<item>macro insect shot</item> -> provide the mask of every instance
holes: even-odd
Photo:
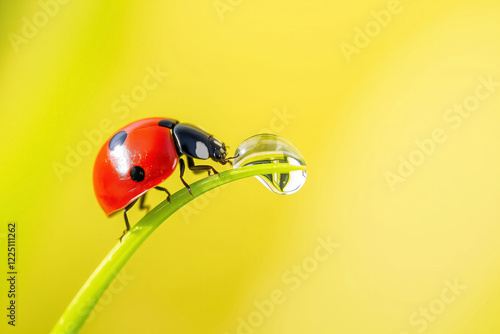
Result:
[[[0,180],[0,334],[163,334],[500,334],[500,72],[500,2],[496,0],[362,0],[354,1],[324,0],[168,0],[133,1],[20,0],[0,2],[0,121],[2,169]]]

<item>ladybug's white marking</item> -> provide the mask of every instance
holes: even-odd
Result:
[[[196,145],[195,154],[201,159],[208,159],[209,157],[208,147],[203,143],[199,141],[195,143],[197,144]]]
[[[119,145],[112,150],[109,154],[111,159],[110,159],[113,166],[120,176],[127,176],[129,172],[131,161],[128,149],[123,145]]]

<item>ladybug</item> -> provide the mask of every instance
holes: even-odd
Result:
[[[127,212],[141,197],[140,208],[144,209],[145,194],[152,188],[166,192],[168,201],[170,202],[170,194],[166,188],[158,186],[172,174],[178,163],[180,166],[180,178],[182,182],[192,195],[191,188],[183,178],[185,168],[184,155],[187,162],[188,168],[195,173],[205,171],[209,173],[219,174],[214,167],[207,165],[195,165],[193,159],[212,160],[223,165],[230,162],[234,157],[226,158],[227,153],[225,144],[203,130],[193,125],[180,123],[176,120],[160,118],[149,118],[134,122],[122,128],[105,143],[97,155],[93,171],[93,182],[96,198],[107,216],[119,210],[123,209],[126,227],[123,236],[131,229],[127,216]]]

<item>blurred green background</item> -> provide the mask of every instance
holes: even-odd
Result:
[[[93,162],[102,143],[120,127],[144,117],[170,117],[202,126],[235,149],[245,138],[260,132],[272,132],[287,138],[301,150],[308,164],[308,179],[303,189],[292,196],[275,196],[253,178],[230,184],[192,202],[164,223],[132,258],[90,316],[81,333],[397,333],[496,333],[500,331],[499,242],[500,161],[498,152],[500,115],[500,2],[492,0],[425,1],[365,0],[353,2],[317,0],[283,1],[69,1],[43,0],[0,2],[0,111],[2,171],[0,201],[3,275],[7,273],[5,244],[8,221],[18,222],[18,316],[15,329],[8,325],[4,314],[0,329],[6,333],[48,333],[83,283],[117,241],[123,229],[122,216],[106,217],[95,200],[91,181]],[[0,304],[4,313],[8,304],[6,279],[0,279]],[[163,184],[173,192],[182,187],[176,173]],[[147,197],[152,207],[165,198],[160,192]],[[130,220],[136,223],[144,213],[132,208]],[[188,173],[189,183],[201,177]]]

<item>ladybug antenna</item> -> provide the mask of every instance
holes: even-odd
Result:
[[[234,159],[240,156],[239,155],[239,154],[236,155],[232,157],[229,157],[225,159],[224,160],[223,162],[225,163],[223,164],[228,163],[232,166],[233,164],[231,160],[230,162],[230,159]]]

